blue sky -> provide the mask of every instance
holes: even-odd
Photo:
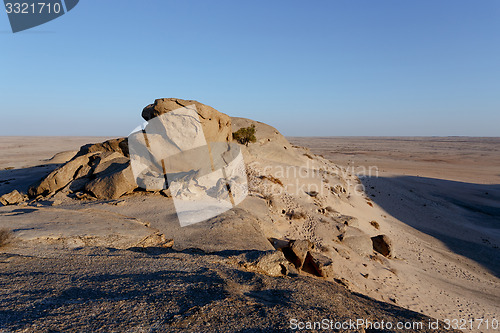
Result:
[[[500,136],[500,1],[423,0],[413,1],[392,0],[270,1],[249,1],[81,0],[77,7],[62,17],[36,28],[15,34],[11,32],[6,13],[0,13],[1,66],[0,87],[0,135],[98,135],[125,136],[142,121],[140,115],[142,108],[156,98],[173,97],[198,100],[232,116],[241,116],[269,123],[286,135],[321,136],[366,135],[439,135]]]

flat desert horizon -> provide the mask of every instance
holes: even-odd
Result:
[[[500,138],[454,137],[286,137],[293,146],[264,127],[257,127],[257,142],[242,147],[249,179],[256,179],[248,197],[235,209],[236,218],[228,216],[184,228],[178,227],[171,199],[154,192],[135,192],[111,199],[99,199],[70,188],[0,207],[0,229],[11,231],[11,241],[1,249],[1,311],[0,329],[34,331],[39,329],[79,331],[96,329],[98,324],[110,331],[149,329],[211,331],[210,325],[221,325],[218,317],[229,318],[239,311],[252,318],[227,319],[233,332],[249,327],[272,330],[290,329],[293,317],[306,323],[326,317],[337,320],[368,318],[372,320],[430,321],[427,316],[449,324],[456,320],[464,332],[497,332],[500,305]],[[0,196],[16,190],[25,195],[32,185],[73,158],[84,145],[114,139],[109,137],[0,137]],[[299,180],[279,172],[279,166],[287,164],[310,170],[323,170],[321,182],[330,192],[274,192],[262,184],[262,179],[274,179],[284,187]],[[292,244],[301,239],[309,240],[315,269],[297,266],[278,274],[268,260],[258,259],[276,251],[286,253],[280,242]],[[389,238],[390,254],[371,247],[370,238],[382,234]],[[126,320],[117,312],[120,307],[133,315]],[[299,181],[307,185],[319,183],[317,179],[306,178]],[[233,126],[242,127],[242,119],[233,117]],[[424,328],[403,330],[407,332],[436,331]],[[334,189],[339,183],[347,190],[347,195]],[[321,309],[315,308],[312,299],[321,299]],[[365,249],[364,237],[368,237],[369,249]],[[168,317],[157,315],[161,308]],[[326,259],[330,264],[316,264]]]
[[[384,136],[370,137],[355,136],[351,137],[287,137],[291,143],[302,146],[309,147],[314,153],[322,155],[338,164],[357,168],[361,171],[368,170],[370,166],[376,166],[380,175],[409,175],[484,184],[500,184],[500,137],[434,136],[382,137]]]
[[[340,165],[357,169],[361,172],[370,168],[375,166],[380,174],[391,175],[410,175],[451,180],[476,182],[486,184],[500,184],[500,137],[439,136],[320,136],[286,136],[292,144],[310,148],[314,153],[322,155]],[[39,164],[44,160],[48,160],[58,153],[68,151],[76,151],[84,144],[102,142],[116,137],[107,136],[0,136],[0,141],[2,145],[2,154],[0,158],[0,169],[20,166],[24,167]]]

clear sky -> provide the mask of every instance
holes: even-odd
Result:
[[[321,136],[356,135],[439,135],[500,136],[500,0],[414,0],[244,1],[82,0],[73,10],[60,18],[30,30],[12,34],[5,11],[0,14],[0,135],[98,135],[125,136],[141,122],[140,114],[144,106],[161,97],[174,97],[197,100],[230,115],[250,118],[271,124],[286,135]]]

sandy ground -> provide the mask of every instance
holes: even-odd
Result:
[[[68,155],[74,154],[82,146],[89,143],[95,143],[104,141],[110,138],[102,137],[14,137],[16,136],[8,137],[2,136],[0,139],[0,170],[8,168],[21,168],[44,164],[61,162],[68,158]],[[62,152],[68,152],[68,154],[64,154],[62,159],[49,161],[53,156]]]
[[[322,155],[340,165],[352,168],[358,173],[365,171],[374,174],[378,169],[380,176],[397,175],[403,175],[442,179],[481,184],[500,184],[500,138],[439,137],[319,137],[315,138],[307,137],[289,137],[289,141],[293,144],[311,148],[314,153]]]
[[[313,152],[324,156],[356,173],[365,174],[361,179],[367,193],[382,213],[376,220],[384,223],[401,244],[400,255],[412,265],[402,265],[398,282],[386,280],[384,284],[394,291],[403,306],[443,319],[448,318],[469,320],[473,318],[498,319],[500,315],[500,297],[499,288],[500,266],[500,138],[327,138],[289,138],[290,142],[296,145],[309,147]],[[489,331],[477,328],[471,331]],[[360,212],[351,212],[359,217]]]
[[[334,260],[337,277],[344,277],[352,291],[442,320],[474,321],[472,332],[496,332],[490,329],[478,328],[476,319],[498,320],[500,316],[500,189],[498,183],[498,139],[472,140],[457,139],[335,138],[290,138],[293,144],[311,147],[311,151],[349,168],[341,169],[303,149],[292,149],[271,134],[266,134],[278,143],[265,149],[257,144],[248,146],[246,162],[251,162],[255,172],[279,178],[288,192],[277,195],[262,190],[264,182],[258,175],[260,193],[253,193],[228,219],[228,224],[219,229],[219,223],[194,225],[191,229],[179,228],[171,201],[156,195],[134,195],[117,200],[80,202],[56,197],[46,198],[20,206],[0,207],[0,226],[14,229],[19,243],[12,245],[4,262],[7,273],[3,283],[8,285],[9,276],[19,276],[18,285],[29,286],[30,267],[26,266],[29,257],[35,265],[59,265],[53,258],[77,255],[81,247],[101,246],[125,249],[136,244],[147,235],[162,230],[176,241],[173,254],[166,254],[166,260],[181,260],[197,262],[198,258],[184,256],[187,248],[202,248],[213,253],[221,249],[250,251],[253,247],[268,251],[267,237],[295,239],[306,238],[312,240]],[[29,183],[45,175],[70,156],[71,152],[47,161],[56,153],[66,150],[75,151],[81,144],[102,140],[98,138],[51,138],[43,151],[30,144],[30,139],[0,138],[11,160],[4,159],[1,165],[16,166],[14,170],[0,170],[0,192],[6,193],[15,188],[26,189]],[[357,253],[343,243],[332,239],[332,226],[344,221],[371,237],[383,233],[392,239],[395,255],[391,258]],[[59,318],[58,309],[84,297],[69,282],[63,285],[70,291],[46,300],[38,296],[30,296],[33,303],[55,302],[52,314],[56,321],[73,316],[64,312]],[[261,308],[260,323],[278,329],[271,321],[261,321],[268,315],[273,318],[280,312],[308,316],[321,311],[303,312],[272,307],[273,297],[266,293],[260,301],[274,309]],[[363,166],[378,166],[380,173],[359,179],[366,192],[354,194],[351,188],[359,183],[352,174],[363,170]],[[305,176],[283,175],[283,165],[293,165],[304,161],[313,163]],[[20,304],[11,309],[17,298],[11,297],[4,313],[13,315],[6,322],[10,326],[24,310]],[[46,325],[42,313],[29,312],[22,327],[35,329],[28,324],[34,317],[39,325]],[[164,323],[185,325],[184,310],[173,313]],[[53,283],[49,276],[55,270],[38,268],[40,280]],[[304,185],[314,185],[321,191],[314,199],[302,189]],[[30,287],[19,287],[19,295],[36,295]],[[347,194],[331,190],[336,181],[347,189]],[[289,212],[304,211],[304,218],[289,219]],[[201,330],[207,330],[203,321],[196,314],[193,319]],[[314,307],[316,295],[310,294],[311,300],[300,306]],[[100,268],[115,265],[111,259],[103,259]],[[78,280],[79,272],[71,271],[69,281]],[[119,252],[118,260],[127,260],[128,252]],[[92,267],[82,274],[92,281]],[[329,311],[342,304],[332,303],[324,308]],[[116,284],[127,283],[128,277],[119,277]],[[139,321],[134,323],[152,328],[151,323]],[[181,288],[191,288],[199,282],[193,281]],[[127,294],[115,297],[129,297],[135,301],[144,302]],[[94,253],[85,253],[84,258],[98,256]],[[306,293],[308,288],[291,287]],[[325,211],[324,207],[335,207],[331,212]],[[248,226],[256,226],[249,235]],[[245,331],[239,325],[234,331]],[[105,291],[106,296],[117,293]],[[321,169],[321,173],[310,172]]]

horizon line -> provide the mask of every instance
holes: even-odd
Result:
[[[285,135],[281,134],[286,138],[352,138],[393,138],[500,138],[500,136],[476,135],[335,135],[331,136],[327,135]],[[28,137],[81,137],[83,138],[88,137],[110,138],[114,137],[118,137],[122,138],[127,136],[113,135],[0,135],[0,138],[6,138],[11,137],[15,138]]]

